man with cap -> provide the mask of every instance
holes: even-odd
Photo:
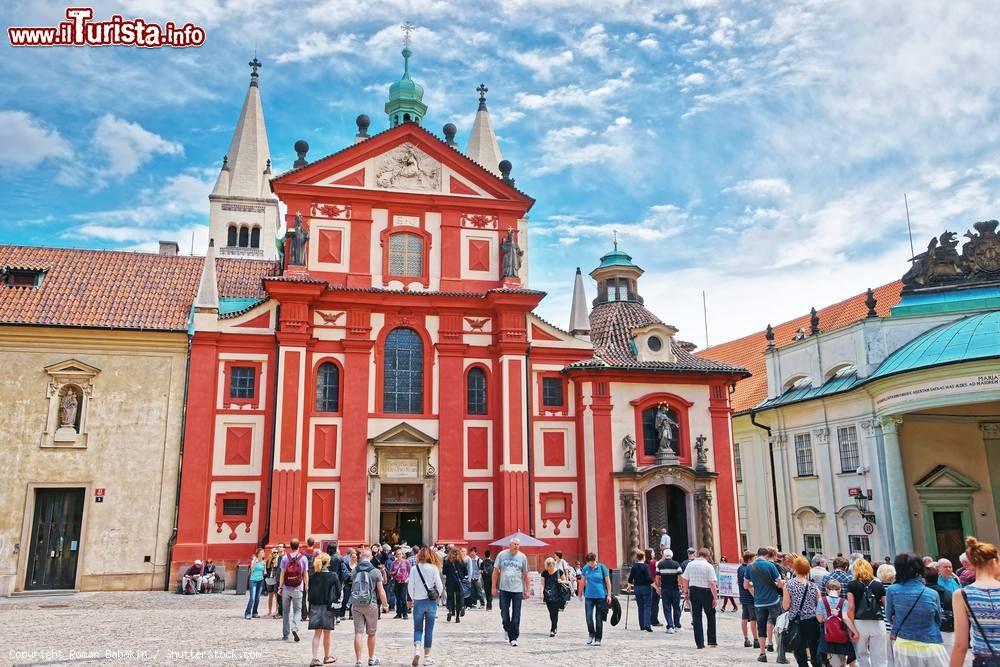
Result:
[[[203,564],[201,560],[195,560],[193,565],[188,568],[182,578],[182,591],[186,594],[195,594],[199,593],[199,584],[203,571]]]

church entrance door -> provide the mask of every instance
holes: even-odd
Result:
[[[381,489],[380,526],[379,535],[381,542],[394,546],[404,541],[411,546],[423,543],[423,498],[424,488],[422,484],[388,484],[382,483]]]
[[[671,538],[671,547],[675,559],[679,562],[685,558],[689,546],[688,503],[687,493],[680,487],[670,484],[661,484],[649,490],[646,494],[646,514],[649,533],[649,544],[654,547],[659,545],[661,528],[666,528]]]

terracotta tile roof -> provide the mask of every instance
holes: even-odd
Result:
[[[675,340],[672,347],[677,361],[671,362],[654,361],[646,362],[639,361],[632,347],[632,330],[652,324],[663,324],[655,315],[637,302],[609,302],[595,306],[590,315],[591,330],[590,335],[595,348],[594,358],[572,364],[566,368],[593,368],[638,369],[663,371],[746,374],[744,368],[699,357],[686,350],[682,344]]]
[[[181,331],[186,331],[191,305],[195,297],[204,261],[203,257],[171,256],[139,252],[72,249],[0,245],[0,267],[27,267],[46,271],[40,287],[16,287],[0,286],[0,324],[14,324]],[[229,297],[266,298],[261,279],[276,272],[279,264],[270,261],[231,259],[217,259],[219,295]]]
[[[708,348],[697,353],[701,358],[738,365],[748,369],[752,375],[738,382],[732,398],[733,409],[738,413],[746,411],[758,405],[767,398],[767,379],[764,353],[767,343],[764,330],[753,334]],[[818,310],[821,331],[829,332],[851,325],[864,318],[867,314],[866,293],[862,293]],[[887,316],[891,308],[899,303],[902,283],[898,280],[873,290],[877,301],[876,310],[879,316]],[[783,347],[793,342],[793,336],[800,327],[809,332],[810,316],[807,312],[798,318],[773,326],[776,346]]]

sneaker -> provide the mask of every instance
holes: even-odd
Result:
[[[758,656],[757,661],[760,662],[764,663],[768,662],[767,657],[765,653],[762,653]]]
[[[754,639],[752,644],[753,648],[758,649],[760,648],[759,640],[758,639]]]
[[[300,640],[299,636],[297,632],[298,631],[292,631],[292,635],[294,639],[295,642],[299,642]]]
[[[368,659],[368,663],[369,667],[382,664],[380,658],[376,657],[372,657]]]
[[[432,658],[428,656],[424,656],[424,665],[430,666],[434,665],[434,662]]]
[[[745,639],[744,643],[744,647],[748,648],[752,646],[752,644],[750,640],[749,639]]]
[[[601,640],[595,640],[593,645],[596,647],[600,647],[602,644]]]
[[[516,639],[512,639],[511,641],[510,639],[510,645],[513,647],[517,647],[518,645],[518,643]]]
[[[587,643],[587,645],[593,645],[595,640],[593,637],[589,637]]]
[[[364,663],[360,660],[357,660],[355,663],[355,667],[363,667]]]
[[[551,631],[550,632],[550,637],[554,637],[556,636],[556,632],[553,630]]]
[[[767,651],[770,652],[774,652],[774,646],[770,644],[768,644],[766,648]]]
[[[413,656],[413,658],[411,662],[411,667],[418,667],[420,663],[420,657],[421,657],[419,653],[418,653]]]
[[[789,661],[785,658],[779,656],[776,661],[777,664],[789,664]]]

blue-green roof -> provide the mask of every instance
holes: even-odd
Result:
[[[632,257],[623,251],[617,249],[617,248],[601,257],[600,264],[596,269],[599,269],[616,266],[622,266],[638,268],[632,261]]]
[[[1000,309],[970,316],[939,326],[924,333],[892,353],[867,380],[872,380],[903,372],[971,360],[1000,357]]]
[[[908,294],[904,295],[899,304],[891,308],[891,316],[919,315],[943,313],[953,313],[983,310],[1000,309],[1000,286],[990,286],[966,289],[924,293]]]
[[[799,387],[794,387],[774,398],[765,401],[755,408],[755,410],[763,410],[844,392],[852,389],[861,382],[856,372],[838,373],[822,385],[818,387],[807,385]]]

